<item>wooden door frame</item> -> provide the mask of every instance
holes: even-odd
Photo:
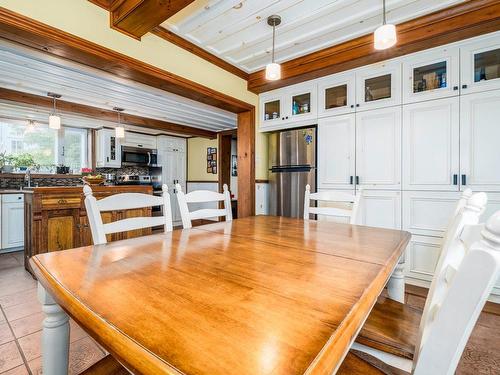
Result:
[[[2,39],[12,42],[55,56],[108,72],[120,77],[141,83],[232,112],[237,114],[238,136],[238,178],[239,192],[238,217],[252,216],[255,212],[255,107],[251,104],[203,85],[97,44],[7,9],[0,6],[0,34]]]

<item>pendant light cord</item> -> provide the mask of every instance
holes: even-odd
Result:
[[[383,25],[387,24],[386,23],[386,2],[387,1],[383,0]]]
[[[275,25],[273,22],[273,34],[272,51],[272,63],[276,62],[275,61]]]
[[[55,116],[56,112],[56,99],[57,98],[53,97],[53,113]]]

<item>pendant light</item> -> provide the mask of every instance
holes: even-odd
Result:
[[[374,35],[374,48],[378,50],[383,50],[391,47],[395,45],[397,41],[396,29],[395,25],[386,23],[386,9],[385,0],[383,0],[383,24],[375,30]]]
[[[270,15],[267,20],[268,25],[273,27],[272,50],[272,62],[266,65],[265,78],[272,81],[281,79],[281,66],[275,62],[275,27],[281,24],[281,17],[277,15]]]
[[[61,118],[56,112],[56,99],[62,98],[60,94],[58,94],[49,92],[48,94],[47,92],[47,96],[52,97],[53,101],[53,110],[51,114],[49,116],[49,127],[50,129],[59,130],[61,127]]]
[[[121,113],[124,109],[123,108],[115,107],[112,109],[115,110],[117,112],[118,116],[118,126],[115,127],[115,137],[118,138],[124,138],[125,136],[125,129],[121,124],[121,117],[120,115]]]

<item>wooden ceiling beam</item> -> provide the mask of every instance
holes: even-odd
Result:
[[[253,105],[205,86],[107,48],[9,10],[0,6],[0,38],[15,42],[28,47],[105,71],[120,77],[138,82],[234,113],[240,113],[255,109]]]
[[[373,48],[373,34],[367,35],[282,63],[282,79],[278,81],[266,81],[264,70],[249,74],[248,89],[257,94],[290,85],[389,59],[469,38],[491,32],[500,30],[500,0],[471,0],[397,25],[398,42],[395,47],[382,51],[378,51]]]
[[[155,119],[147,118],[125,113],[121,113],[121,122],[126,125],[131,125],[173,133],[181,135],[201,137],[206,138],[213,139],[217,138],[217,133],[212,131],[164,121]],[[60,113],[64,113],[75,114],[98,120],[113,122],[117,122],[117,115],[115,111],[90,106],[61,100],[57,100],[57,108]],[[5,88],[0,88],[0,99],[11,102],[27,104],[32,106],[51,109],[53,105],[52,98],[22,92]]]
[[[195,0],[88,0],[91,2],[109,11],[110,13],[110,27],[127,35],[139,40],[144,35],[187,6]]]
[[[150,32],[157,36],[188,51],[193,54],[225,70],[240,77],[246,81],[249,77],[249,73],[246,72],[220,58],[191,42],[183,38],[161,26],[158,26]]]

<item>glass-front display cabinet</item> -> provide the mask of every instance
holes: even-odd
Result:
[[[404,59],[403,64],[403,103],[409,103],[458,95],[459,93],[459,49],[456,47],[452,48],[440,48],[412,55]]]
[[[284,121],[284,116],[282,108],[283,104],[283,100],[279,94],[263,95],[260,99],[260,126],[264,127],[271,126]]]
[[[476,41],[461,47],[461,89],[463,94],[493,89],[500,89],[500,37],[496,35],[489,38],[486,38],[480,42]]]
[[[356,72],[356,96],[357,98],[355,107],[357,111],[366,110],[401,104],[401,90],[400,86],[401,78],[401,70],[399,62],[392,62],[375,65],[365,69]]]
[[[292,86],[286,89],[286,101],[287,109],[285,115],[290,120],[307,119],[316,117],[316,85],[313,83],[309,83],[305,84],[301,84]]]
[[[346,72],[332,75],[323,79],[318,82],[318,116],[322,117],[350,113],[355,111],[355,76],[354,72]]]

